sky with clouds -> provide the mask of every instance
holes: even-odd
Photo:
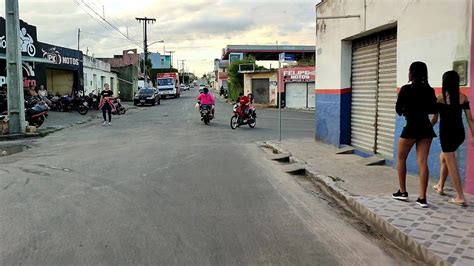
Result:
[[[143,49],[136,44],[141,44],[143,36],[142,25],[136,21],[134,17],[155,17],[157,22],[149,25],[148,39],[150,44],[164,39],[165,43],[153,43],[149,50],[162,52],[164,48],[175,51],[174,59],[185,59],[188,70],[200,75],[213,69],[213,59],[221,57],[222,49],[229,44],[274,44],[277,40],[283,44],[311,45],[315,43],[315,6],[318,0],[162,0],[60,0],[53,1],[40,0],[19,0],[21,19],[37,27],[39,41],[50,43],[71,48],[77,48],[77,29],[81,28],[81,50],[97,57],[110,57],[114,54],[121,54],[122,50],[132,48]],[[128,33],[128,40],[99,17],[105,15],[107,21],[124,34]],[[0,10],[2,17],[6,13],[2,4]]]

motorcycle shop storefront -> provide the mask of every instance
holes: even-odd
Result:
[[[83,94],[83,57],[82,52],[66,48],[43,43],[41,43],[43,58],[48,59],[51,63],[39,63],[36,67],[38,73],[42,73],[42,75],[38,76],[38,80],[39,84],[43,84],[48,92],[57,95],[74,95],[75,92]]]
[[[65,94],[74,95],[74,91],[83,92],[83,55],[81,51],[65,48],[37,41],[37,32],[36,27],[20,20],[20,46],[22,58],[23,78],[23,87],[27,88],[32,86],[37,88],[42,84],[50,93],[63,95]],[[0,87],[6,85],[7,81],[6,72],[6,48],[5,19],[0,16]]]

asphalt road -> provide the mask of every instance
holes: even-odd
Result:
[[[309,184],[283,173],[276,164],[264,158],[264,153],[254,142],[263,140],[276,139],[277,110],[258,110],[258,120],[256,129],[245,127],[231,130],[229,124],[232,106],[219,102],[217,108],[217,118],[208,126],[203,125],[194,106],[193,97],[196,91],[186,92],[181,99],[164,100],[160,106],[139,108],[113,121],[111,127],[103,127],[98,120],[61,131],[42,139],[30,141],[28,151],[0,158],[0,265],[34,264],[41,265],[149,264],[158,265],[246,265],[266,264],[289,265],[385,265],[404,264],[410,261],[407,257],[370,234],[361,231],[350,221],[334,210],[331,204]],[[313,136],[312,113],[284,112],[284,137]]]

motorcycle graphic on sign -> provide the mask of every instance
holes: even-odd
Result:
[[[22,52],[27,52],[29,56],[34,56],[36,53],[36,48],[33,43],[34,43],[33,39],[30,34],[27,33],[26,28],[22,28],[20,31],[21,49]]]
[[[54,46],[53,48],[51,48],[47,51],[46,52],[43,48],[42,50],[43,54],[43,58],[47,59],[51,61],[56,64],[61,64],[62,60],[62,58],[60,54],[56,49]]]

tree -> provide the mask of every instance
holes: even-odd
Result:
[[[244,64],[255,64],[255,58],[251,57],[248,56],[242,60],[235,61],[230,64],[228,69],[228,73],[227,74],[229,78],[229,96],[232,101],[236,100],[239,94],[239,93],[244,92],[244,75],[241,73],[239,73],[239,65]],[[256,65],[254,70],[261,70],[266,69],[265,67]]]
[[[309,57],[308,57],[300,59],[297,63],[296,66],[301,67],[311,66],[315,66],[315,57],[313,56]]]

